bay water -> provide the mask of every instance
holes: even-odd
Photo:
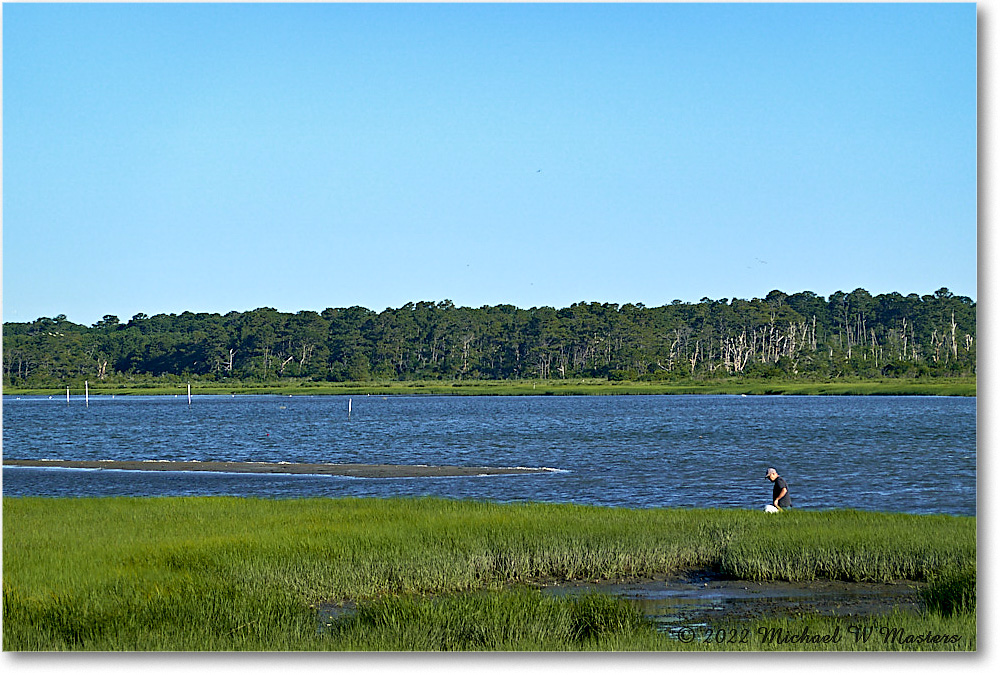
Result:
[[[976,399],[963,397],[677,396],[523,396],[512,397],[360,396],[195,396],[191,403],[183,396],[92,396],[87,404],[82,397],[3,397],[3,457],[9,459],[226,461],[546,467],[552,471],[518,475],[371,479],[312,475],[133,471],[3,467],[3,495],[95,496],[102,495],[234,495],[275,498],[369,496],[432,496],[476,500],[564,502],[639,508],[666,507],[764,508],[772,493],[764,471],[772,465],[787,480],[795,508],[816,509],[850,508],[908,513],[976,514]]]

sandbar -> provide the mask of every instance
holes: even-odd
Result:
[[[400,478],[527,474],[555,471],[544,467],[482,467],[435,465],[349,464],[204,461],[127,461],[105,460],[55,460],[3,459],[3,466],[10,466],[79,469],[95,469],[145,471],[204,471],[236,473],[312,474],[366,478]]]

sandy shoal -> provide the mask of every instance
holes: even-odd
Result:
[[[189,461],[123,461],[101,460],[97,461],[4,459],[3,466],[81,469],[97,469],[147,471],[206,471],[236,473],[261,473],[304,474],[346,476],[364,478],[385,478],[496,475],[536,473],[550,471],[552,469],[528,467],[476,467],[437,465],[343,464],[322,464],[255,462]]]

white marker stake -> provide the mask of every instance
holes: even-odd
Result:
[[[89,406],[89,382],[85,380],[85,401],[88,408]]]
[[[191,387],[190,383],[188,383],[187,388],[188,397],[188,401],[189,407],[191,404]]]
[[[66,392],[66,398],[68,404],[70,401],[70,389],[68,386]]]
[[[352,399],[349,399],[349,403],[348,408],[349,418],[350,418],[352,410]]]

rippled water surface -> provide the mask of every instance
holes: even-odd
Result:
[[[976,399],[955,397],[633,396],[538,397],[352,397],[348,397],[196,396],[189,406],[186,397],[91,397],[88,406],[82,398],[10,397],[3,398],[3,453],[6,458],[92,460],[170,460],[424,464],[551,467],[562,471],[525,475],[433,478],[365,479],[322,476],[3,468],[3,492],[7,495],[166,495],[221,494],[276,497],[430,495],[456,498],[553,501],[636,507],[677,506],[760,508],[770,499],[771,487],[763,472],[772,464],[787,479],[795,508],[841,508],[974,515],[976,510]]]

